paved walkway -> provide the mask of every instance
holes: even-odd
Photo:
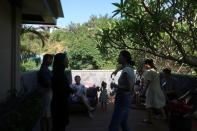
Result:
[[[81,113],[76,113],[71,115],[70,119],[70,123],[67,129],[67,131],[107,131],[110,120],[113,110],[113,105],[110,105],[107,112],[104,112],[98,109],[94,112],[94,116],[93,118],[89,118],[88,119],[87,114]],[[169,131],[167,125],[167,123],[161,120],[154,120],[154,124],[153,125],[149,125],[143,124],[139,121],[143,120],[146,114],[145,115],[145,110],[141,110],[131,109],[131,111],[129,117],[129,121],[131,129],[131,131]],[[37,127],[32,131],[39,131],[38,129],[39,125],[37,125]],[[193,131],[197,131],[197,127],[196,125],[193,129]]]
[[[70,120],[70,124],[68,127],[68,131],[107,131],[108,127],[111,117],[113,111],[113,107],[111,104],[107,112],[104,112],[98,109],[94,112],[94,117],[91,119],[82,114],[80,115],[72,115]],[[166,122],[159,121],[155,121],[155,124],[153,125],[145,125],[140,122],[144,118],[145,114],[145,111],[143,110],[131,110],[131,111],[129,119],[130,126],[132,130],[133,131],[168,131],[167,126],[168,125],[164,123]]]

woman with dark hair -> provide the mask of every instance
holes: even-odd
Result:
[[[52,81],[52,87],[53,95],[51,105],[52,124],[52,131],[65,131],[65,129],[69,122],[68,102],[68,98],[69,98],[71,91],[69,84],[70,85],[68,78],[65,74],[65,68],[67,68],[69,62],[67,57],[66,54],[61,53],[57,53],[54,58],[53,69],[52,74],[53,72]]]
[[[53,59],[53,55],[51,54],[45,54],[43,58],[43,61],[41,65],[40,69],[37,74],[38,82],[40,89],[42,93],[42,98],[43,106],[42,117],[40,121],[41,129],[41,131],[50,131],[51,127],[51,112],[50,107],[52,95],[51,84],[52,73],[49,68],[49,67],[52,63]]]
[[[111,84],[111,88],[115,88],[117,89],[115,99],[114,111],[112,117],[111,122],[109,126],[109,131],[119,131],[120,125],[123,131],[129,131],[129,127],[127,121],[129,113],[131,101],[131,91],[134,85],[135,81],[134,69],[133,68],[134,62],[132,61],[130,53],[128,51],[122,50],[119,55],[118,62],[121,66],[121,67],[114,72],[113,71],[112,75],[117,73],[120,70],[122,70],[121,74],[118,80],[118,84],[112,83]]]
[[[159,74],[156,70],[156,67],[155,67],[152,59],[148,59],[144,61],[144,67],[146,71],[145,71],[144,75],[144,79],[146,91],[146,106],[148,113],[148,119],[144,119],[146,120],[142,121],[148,124],[152,124],[152,115],[153,109],[160,109],[165,120],[166,118],[166,116],[164,111],[163,108],[164,107],[166,102],[165,101],[165,97],[163,91],[161,90],[160,83],[160,78]]]

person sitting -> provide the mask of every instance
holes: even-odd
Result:
[[[81,78],[78,74],[74,79],[75,79],[75,84],[74,84],[70,87],[74,90],[74,94],[73,94],[71,99],[76,102],[80,101],[81,102],[86,106],[89,112],[93,111],[95,109],[89,105],[88,100],[86,96],[86,89],[84,85],[79,82],[81,82]]]

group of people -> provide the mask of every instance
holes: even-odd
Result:
[[[121,74],[118,80],[118,84],[116,84],[112,82],[111,84],[111,88],[115,88],[116,92],[114,110],[111,121],[109,127],[109,131],[118,131],[120,127],[121,127],[123,131],[130,131],[128,122],[128,118],[131,105],[132,95],[134,93],[139,94],[141,90],[145,96],[145,106],[147,110],[147,118],[141,121],[143,123],[148,124],[152,124],[153,122],[153,115],[155,110],[160,111],[161,116],[163,117],[160,118],[166,120],[168,115],[165,109],[166,109],[166,104],[170,101],[177,98],[176,89],[176,81],[171,75],[171,70],[167,68],[166,67],[163,71],[162,79],[160,74],[157,70],[152,59],[146,59],[143,63],[143,72],[141,72],[141,79],[136,81],[136,76],[134,72],[134,67],[133,69],[134,62],[132,61],[130,53],[127,51],[121,51],[119,55],[118,62],[120,66],[111,74],[116,76],[117,72],[121,71]],[[139,85],[138,86],[142,85],[143,86],[143,90],[137,89],[135,89],[135,85]],[[137,98],[138,103],[139,102],[139,98]]]
[[[134,84],[134,89],[135,103],[138,105],[143,104],[144,97],[145,99],[145,104],[148,111],[148,119],[145,119],[143,122],[150,124],[152,123],[152,120],[153,110],[158,109],[160,109],[160,111],[162,115],[161,119],[167,120],[168,114],[166,106],[171,100],[177,99],[177,93],[176,88],[177,90],[177,84],[176,79],[173,78],[171,74],[171,70],[168,68],[162,69],[164,70],[160,73],[158,73],[156,67],[155,67],[152,59],[148,59],[144,61],[144,64],[143,73],[139,73],[140,75],[139,79],[137,79],[135,85]]]
[[[87,99],[84,94],[83,85],[80,84],[80,75],[75,77],[76,84],[71,86],[71,83],[68,76],[65,73],[65,69],[68,67],[69,61],[66,53],[59,53],[54,56],[49,54],[47,54],[44,56],[42,65],[38,73],[38,80],[41,86],[44,93],[43,100],[45,104],[43,110],[43,118],[41,121],[44,130],[48,131],[51,127],[53,131],[64,131],[69,122],[69,104],[68,102],[69,98],[74,91],[76,96],[77,95],[87,107],[89,111],[95,110],[90,106],[88,104]],[[109,127],[109,131],[118,131],[121,126],[123,131],[130,131],[128,124],[128,118],[131,105],[132,95],[132,91],[134,90],[134,86],[136,82],[135,73],[133,66],[136,63],[132,60],[131,55],[128,51],[124,50],[119,53],[118,61],[119,67],[111,74],[115,76],[120,70],[121,73],[117,83],[112,82],[109,86],[113,89],[116,89],[114,107],[114,109]],[[143,81],[146,92],[145,94],[146,98],[145,103],[147,110],[148,114],[147,119],[143,120],[143,122],[148,123],[152,123],[152,113],[155,108],[160,110],[164,118],[166,118],[164,108],[166,104],[166,96],[167,94],[163,92],[160,83],[160,76],[153,62],[150,58],[144,61],[144,66]],[[101,91],[100,97],[101,107],[103,110],[107,110],[107,101],[108,97],[107,92],[107,83],[102,82],[100,91]],[[52,63],[52,73],[48,68]],[[169,70],[163,70],[166,72],[169,74]],[[52,124],[52,127],[48,126]]]
[[[52,131],[65,131],[66,124],[67,126],[69,122],[69,105],[68,100],[70,96],[70,94],[73,92],[69,85],[71,84],[69,78],[65,73],[65,69],[67,68],[69,63],[68,58],[66,53],[59,53],[54,56],[50,54],[48,54],[44,55],[42,64],[40,69],[38,73],[38,82],[41,87],[40,89],[42,90],[43,94],[43,115],[41,121],[41,130],[46,131],[48,131],[52,129]],[[52,66],[52,72],[48,69],[51,64]]]
[[[37,75],[40,87],[39,89],[41,90],[43,97],[43,111],[41,121],[40,123],[42,131],[65,131],[65,129],[69,122],[69,99],[82,102],[87,108],[90,116],[91,112],[95,109],[89,105],[88,100],[86,96],[86,90],[85,86],[81,83],[81,77],[78,75],[74,77],[75,81],[75,84],[72,84],[70,76],[66,73],[65,74],[65,70],[68,66],[69,62],[66,53],[59,53],[54,56],[50,54],[45,54],[43,58],[43,61]],[[101,108],[102,107],[105,111],[107,108],[107,92],[106,88],[107,84],[103,81],[101,85],[101,88],[99,88],[99,91],[101,91],[100,97],[99,99],[102,104]],[[52,65],[52,71],[48,68]]]

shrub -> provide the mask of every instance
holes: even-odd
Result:
[[[20,66],[22,72],[23,71],[24,72],[32,70],[37,69],[37,66],[35,61],[30,60],[22,62]]]

